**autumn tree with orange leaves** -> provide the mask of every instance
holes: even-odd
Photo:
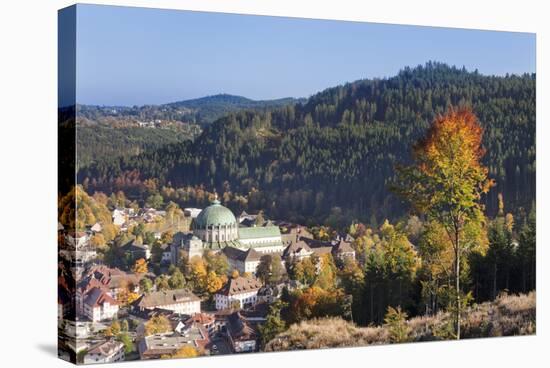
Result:
[[[486,151],[482,146],[483,129],[472,111],[467,108],[451,109],[446,114],[436,117],[425,138],[421,139],[413,148],[413,156],[414,162],[411,166],[398,168],[398,183],[394,189],[411,203],[413,208],[417,213],[425,215],[430,221],[437,221],[444,229],[452,250],[453,261],[454,301],[452,308],[454,319],[454,330],[456,339],[460,339],[460,325],[462,305],[460,282],[460,271],[461,257],[476,245],[465,240],[465,229],[472,223],[484,222],[483,207],[480,203],[480,198],[495,184],[488,176],[488,169],[482,165],[481,160]]]

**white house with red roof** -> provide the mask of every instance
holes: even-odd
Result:
[[[240,276],[239,277],[230,279],[220,291],[215,294],[215,300],[216,310],[231,309],[234,303],[238,302],[240,308],[247,306],[251,306],[257,303],[257,297],[259,289],[262,287],[262,283],[258,280],[254,278],[248,278]]]
[[[125,357],[124,350],[124,345],[120,342],[112,340],[114,341],[105,341],[91,347],[84,356],[83,363],[86,364],[92,364],[107,363],[123,361]]]
[[[92,321],[95,322],[113,319],[117,315],[119,308],[119,303],[106,292],[100,288],[94,287],[87,293],[83,301],[83,314]]]

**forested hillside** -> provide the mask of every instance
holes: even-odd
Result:
[[[105,160],[115,160],[121,157],[133,157],[145,152],[155,151],[166,145],[175,144],[179,144],[192,139],[193,135],[191,132],[185,130],[163,129],[155,129],[134,127],[114,128],[101,125],[91,127],[87,126],[79,126],[77,130],[78,152],[78,162],[80,169],[94,163],[101,162]]]
[[[216,95],[158,105],[149,105],[126,107],[128,106],[111,106],[79,105],[78,113],[79,117],[94,121],[102,121],[109,118],[114,119],[124,119],[153,120],[158,119],[194,123],[201,125],[208,125],[228,113],[244,109],[251,109],[260,110],[268,108],[273,108],[302,101],[301,99],[288,98],[284,98],[272,100],[252,100],[244,97],[225,94]]]
[[[295,103],[301,102],[305,99],[284,98],[272,100],[254,100],[243,97],[226,94],[218,94],[220,95],[209,96],[196,99],[181,101],[167,104],[163,106],[176,109],[185,108],[189,109],[195,112],[194,117],[195,122],[202,125],[209,124],[220,118],[228,113],[244,109],[257,110],[268,109]]]
[[[158,186],[168,185],[178,187],[202,185],[209,190],[237,193],[247,198],[247,210],[266,210],[271,218],[281,218],[308,223],[324,222],[336,227],[347,226],[355,219],[375,224],[386,218],[394,219],[404,214],[408,208],[388,189],[395,176],[395,164],[409,164],[411,157],[411,146],[423,134],[434,117],[451,106],[469,105],[485,129],[483,144],[487,151],[484,161],[497,185],[485,199],[489,213],[496,213],[498,193],[502,193],[511,212],[527,212],[535,198],[535,75],[492,77],[437,63],[429,63],[413,69],[406,68],[390,79],[362,80],[325,90],[311,97],[303,104],[293,104],[264,111],[242,111],[229,113],[208,126],[194,142],[184,142],[149,150],[134,157],[107,158],[79,172],[79,178],[93,180],[93,189],[108,191],[123,189],[129,195],[138,195],[136,184],[150,178],[158,179]],[[123,180],[131,172],[133,188],[124,187]]]

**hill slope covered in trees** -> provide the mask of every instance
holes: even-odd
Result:
[[[272,108],[303,101],[303,99],[287,98],[283,98],[271,100],[254,100],[239,96],[224,94],[209,96],[198,98],[157,105],[130,106],[113,106],[79,105],[78,112],[80,117],[93,121],[101,121],[108,117],[116,119],[126,119],[131,118],[145,121],[159,119],[195,123],[201,125],[208,125],[228,113],[244,109],[256,110],[260,110]]]
[[[357,81],[325,90],[300,103],[259,111],[241,111],[229,113],[208,126],[195,141],[175,144],[145,152],[137,156],[105,160],[79,172],[80,179],[92,178],[96,189],[107,191],[126,188],[116,187],[117,179],[131,173],[140,180],[156,178],[160,185],[170,185],[175,187],[205,185],[209,190],[230,191],[247,197],[247,210],[263,209],[273,218],[282,218],[307,223],[324,222],[337,227],[346,226],[356,219],[374,224],[386,218],[395,218],[404,214],[406,209],[402,202],[388,190],[388,186],[395,178],[395,165],[410,163],[412,144],[422,136],[435,116],[452,106],[470,105],[485,129],[483,144],[487,151],[483,161],[489,168],[489,176],[496,180],[497,186],[485,200],[490,213],[496,213],[497,193],[502,193],[511,212],[528,210],[535,198],[535,75],[511,76],[487,76],[437,63],[430,63],[413,69],[406,68],[393,78]]]

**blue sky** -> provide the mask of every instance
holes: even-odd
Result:
[[[325,88],[364,78],[393,76],[405,66],[416,66],[430,60],[439,61],[487,74],[497,74],[535,72],[535,34],[424,27],[273,17],[88,5],[77,5],[77,101],[84,104],[121,105],[157,104],[221,93],[228,93],[256,99],[267,99],[285,97],[306,97]]]

